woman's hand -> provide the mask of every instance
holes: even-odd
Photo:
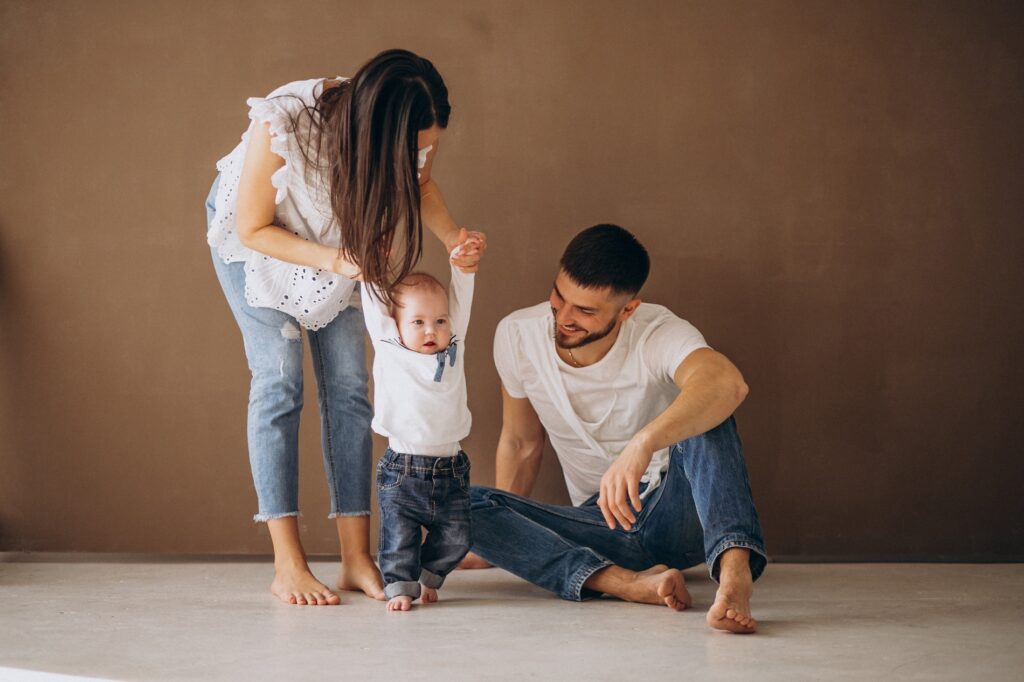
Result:
[[[363,281],[361,269],[357,265],[347,258],[346,253],[343,249],[338,249],[331,264],[330,270],[334,273],[352,280],[359,281]]]
[[[447,236],[444,242],[449,255],[449,261],[464,273],[475,273],[479,268],[479,263],[482,256],[487,247],[485,234],[477,231],[470,231],[461,227],[457,232],[453,231]]]

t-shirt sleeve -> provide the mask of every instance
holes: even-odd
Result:
[[[526,396],[519,373],[517,360],[519,351],[512,337],[513,327],[507,318],[501,321],[496,328],[494,340],[494,362],[502,383],[506,391],[511,397],[519,399],[525,398]]]
[[[451,269],[451,277],[449,289],[449,317],[453,334],[460,339],[465,339],[468,329],[474,292],[475,276],[471,273],[465,273],[453,265]]]
[[[649,335],[643,349],[643,358],[650,372],[657,378],[672,382],[676,370],[686,357],[695,350],[709,347],[701,333],[690,323],[673,315],[665,317]]]
[[[397,324],[389,314],[388,309],[384,302],[374,293],[373,288],[364,282],[360,284],[361,305],[365,322],[371,342],[375,344],[382,341],[399,339]]]

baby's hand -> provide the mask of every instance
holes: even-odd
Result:
[[[449,255],[450,262],[465,273],[473,273],[477,271],[481,257],[486,248],[486,234],[476,231],[469,231],[463,228],[459,232],[457,245],[451,251]]]

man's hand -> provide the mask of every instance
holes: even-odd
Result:
[[[464,273],[473,273],[478,270],[480,260],[487,247],[486,235],[477,231],[469,231],[462,227],[457,232],[453,232],[451,238],[446,239],[445,246],[449,253],[449,260]]]
[[[645,445],[635,436],[627,445],[601,479],[599,497],[597,503],[609,528],[614,529],[617,521],[624,530],[629,530],[636,521],[636,515],[641,509],[639,490],[639,482],[651,461],[654,451]]]

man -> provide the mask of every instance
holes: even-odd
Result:
[[[662,306],[642,303],[637,296],[649,273],[648,253],[632,234],[617,225],[597,225],[578,234],[567,247],[548,302],[514,312],[501,321],[496,331],[494,354],[502,384],[503,425],[496,455],[496,488],[472,487],[473,553],[463,565],[468,568],[496,565],[572,601],[605,594],[631,601],[664,604],[679,611],[691,605],[681,569],[705,562],[720,588],[706,618],[712,628],[747,634],[757,629],[749,607],[753,584],[767,562],[733,414],[748,390],[736,366],[707,345],[698,330]],[[528,499],[539,470],[546,432],[559,458],[574,507],[547,505]]]

